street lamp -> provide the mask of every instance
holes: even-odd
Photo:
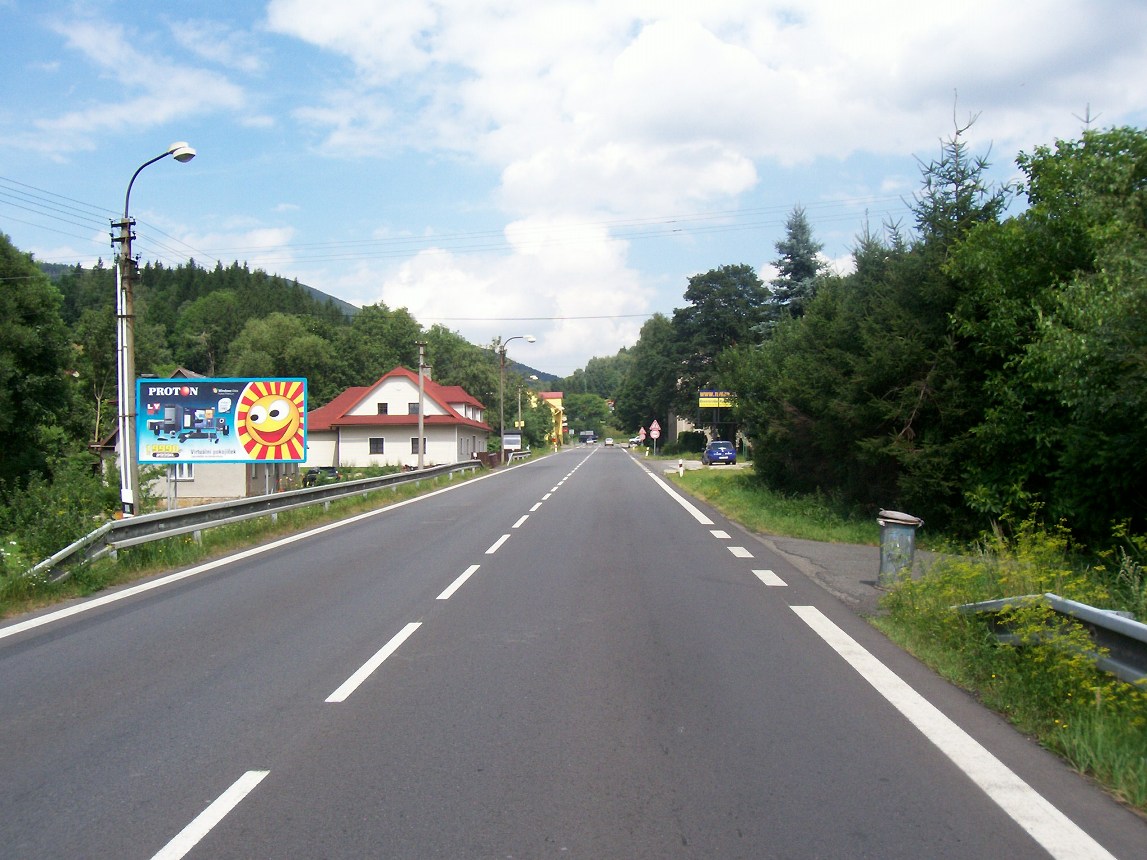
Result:
[[[131,243],[134,237],[131,229],[135,222],[129,215],[130,193],[135,180],[144,168],[169,156],[183,164],[195,157],[196,151],[183,141],[174,143],[164,153],[149,160],[136,169],[127,186],[123,219],[111,222],[112,227],[119,227],[120,233],[112,236],[112,245],[120,244],[117,271],[116,311],[118,410],[118,433],[121,451],[120,474],[121,511],[125,518],[134,515],[139,493],[139,482],[135,432],[136,422],[134,351],[134,318],[132,284],[135,263],[132,257]]]
[[[499,400],[499,462],[504,455],[504,383],[507,345],[514,340],[522,339],[529,343],[534,343],[537,339],[532,335],[519,335],[503,340],[499,337],[500,373]]]

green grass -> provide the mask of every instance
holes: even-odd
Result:
[[[670,472],[671,480],[693,495],[704,500],[727,516],[756,532],[825,542],[877,545],[879,541],[879,529],[874,512],[869,513],[849,507],[822,496],[786,496],[773,492],[756,480],[751,470],[713,467],[685,471],[682,477]]]

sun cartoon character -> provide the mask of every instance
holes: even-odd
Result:
[[[236,425],[240,442],[253,460],[303,460],[304,432],[303,417],[305,397],[303,383],[297,380],[277,381],[263,380],[249,383],[239,398],[236,415]]]

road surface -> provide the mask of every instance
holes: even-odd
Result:
[[[0,627],[0,854],[7,858],[701,858],[1142,858],[1147,855],[1147,825],[890,644],[839,601],[712,511],[683,497],[626,450],[581,448],[497,472],[402,504]]]

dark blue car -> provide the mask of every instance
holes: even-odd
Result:
[[[735,447],[729,441],[712,441],[706,447],[701,456],[701,462],[705,465],[712,465],[720,463],[732,465],[736,463],[737,456]]]

